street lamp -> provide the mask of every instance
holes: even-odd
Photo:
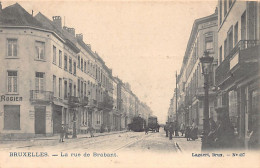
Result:
[[[200,60],[202,67],[202,73],[204,77],[204,89],[205,93],[204,100],[203,124],[202,141],[202,150],[206,150],[209,146],[208,140],[209,126],[209,98],[208,94],[209,86],[209,75],[211,71],[212,67],[212,63],[214,58],[209,56],[209,52],[207,51],[205,51],[204,54],[204,56],[200,58]]]

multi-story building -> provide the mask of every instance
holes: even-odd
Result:
[[[219,88],[218,99],[218,107],[224,107],[235,129],[235,132],[240,140],[241,146],[245,146],[247,149],[249,137],[251,133],[257,134],[259,130],[259,114],[260,108],[258,104],[260,95],[259,84],[259,66],[260,48],[259,44],[260,36],[260,2],[254,1],[246,1],[218,0],[218,18],[219,16],[218,25],[218,62],[219,66],[216,70],[216,84]],[[259,146],[259,141],[260,137],[258,137],[258,148]]]
[[[218,51],[217,44],[218,39],[217,36],[217,22],[218,14],[217,16],[217,9],[214,14],[195,20],[192,29],[185,53],[181,70],[177,80],[178,84],[178,92],[177,96],[178,101],[177,110],[178,115],[179,123],[183,122],[187,125],[192,124],[193,120],[201,131],[202,130],[203,122],[203,110],[204,90],[203,88],[204,80],[203,76],[201,72],[201,67],[199,58],[202,57],[205,51],[208,51],[210,56],[214,58],[212,74],[211,72],[210,77],[210,84],[209,97],[210,117],[216,120],[216,113],[214,109],[215,105],[214,104],[215,100],[214,83],[215,83],[214,78],[215,74],[213,73],[217,66],[217,55]],[[175,109],[172,110],[176,111]]]
[[[0,78],[2,76],[0,92],[0,121],[0,132],[1,138],[26,137],[33,137],[37,135],[52,135],[60,132],[61,124],[67,125],[67,131],[75,133],[86,133],[89,127],[93,127],[96,131],[105,130],[103,131],[117,130],[126,128],[127,121],[122,127],[121,121],[127,117],[127,111],[122,111],[129,109],[128,103],[130,90],[126,90],[120,79],[112,77],[112,70],[107,67],[102,59],[97,53],[92,51],[90,45],[83,42],[83,34],[75,34],[75,28],[62,27],[62,21],[60,16],[55,16],[50,20],[40,12],[34,17],[16,3],[4,9],[0,9],[0,38],[1,36],[0,46],[3,52],[0,53]]]

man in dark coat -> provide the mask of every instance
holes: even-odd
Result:
[[[228,108],[222,107],[218,109],[217,108],[218,120],[218,125],[216,131],[216,147],[219,148],[225,149],[232,148],[235,140],[234,132],[234,128],[231,123],[229,117],[227,109]]]
[[[174,124],[170,123],[169,128],[169,140],[172,140],[172,135],[174,130],[173,125]]]
[[[166,126],[165,124],[164,129],[166,133],[166,137],[168,137],[168,125],[169,127],[168,122],[166,122]]]

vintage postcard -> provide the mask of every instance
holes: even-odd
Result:
[[[88,0],[40,1],[36,0],[26,1],[9,1],[5,0],[0,2],[0,151],[0,168],[17,167],[31,168],[40,167],[70,168],[87,167],[127,167],[131,168],[140,167],[164,168],[177,167],[188,168],[192,167],[205,168],[212,167],[259,168],[260,129],[260,78],[259,71],[260,49],[260,1],[219,0],[196,1],[156,0]]]

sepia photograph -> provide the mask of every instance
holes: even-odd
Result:
[[[0,6],[0,168],[70,167],[141,168],[170,168],[174,167],[189,168],[227,167],[232,168],[260,168],[260,76],[259,72],[260,50],[260,1],[232,0],[139,0],[61,0],[49,1],[33,0],[27,1],[21,0],[13,1],[1,0]]]

